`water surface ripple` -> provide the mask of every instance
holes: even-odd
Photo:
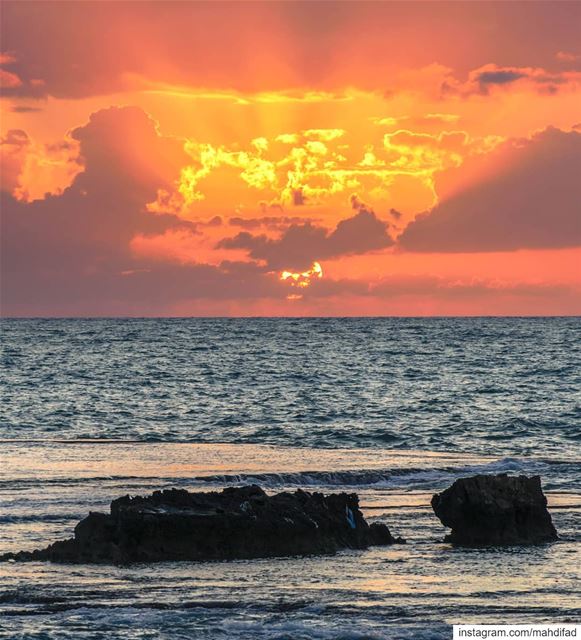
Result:
[[[577,318],[495,318],[431,319],[164,319],[2,320],[2,364],[0,438],[52,439],[106,438],[169,441],[256,443],[313,447],[379,447],[477,452],[493,451],[503,455],[521,455],[540,451],[563,451],[581,444],[581,320]]]

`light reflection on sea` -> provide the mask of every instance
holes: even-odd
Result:
[[[581,618],[579,591],[581,495],[581,320],[577,318],[472,318],[264,319],[171,319],[1,320],[0,325],[0,552],[37,548],[71,534],[75,524],[91,510],[106,510],[113,498],[171,487],[205,490],[255,482],[272,492],[291,489],[358,492],[366,518],[384,520],[408,545],[342,553],[332,557],[124,567],[0,563],[0,637],[60,640],[116,639],[273,640],[449,639],[452,622],[567,622]],[[561,542],[541,547],[477,550],[455,549],[441,542],[445,532],[429,506],[430,496],[460,476],[503,472],[541,476]]]
[[[581,602],[577,593],[581,510],[581,492],[572,489],[576,461],[535,461],[413,451],[345,450],[324,451],[244,445],[212,445],[144,443],[9,443],[2,444],[0,551],[35,548],[71,534],[73,526],[90,510],[106,510],[111,499],[125,493],[147,493],[158,488],[175,486],[196,490],[209,490],[258,478],[269,491],[301,488],[326,491],[358,491],[366,519],[386,521],[394,533],[406,537],[408,545],[340,553],[335,556],[213,563],[168,563],[127,567],[54,565],[47,563],[0,563],[0,638],[209,638],[216,639],[409,638],[448,638],[453,622],[572,622],[581,612]],[[538,547],[481,550],[455,549],[441,542],[445,531],[428,506],[432,494],[460,475],[475,472],[528,472],[542,468],[546,486],[566,486],[568,490],[547,491],[554,521],[564,539],[555,544]]]

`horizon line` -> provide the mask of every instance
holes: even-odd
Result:
[[[491,314],[484,315],[478,314],[472,315],[468,314],[462,315],[457,314],[443,315],[357,315],[299,315],[295,316],[289,315],[200,315],[174,315],[161,316],[138,315],[132,316],[128,315],[76,316],[63,315],[47,316],[0,316],[0,321],[17,320],[191,320],[195,319],[204,320],[255,320],[259,319],[272,320],[310,320],[333,319],[536,319],[544,319],[581,318],[581,313],[575,314]]]

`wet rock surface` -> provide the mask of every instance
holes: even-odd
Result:
[[[451,533],[445,537],[445,541],[464,546],[483,546],[539,544],[557,540],[558,536],[547,508],[547,501],[542,491],[540,477],[512,476],[502,475],[480,475],[456,480],[451,487],[440,493],[434,495],[431,502],[434,512],[444,525],[452,529]]]
[[[44,560],[73,563],[124,563],[190,560],[220,560],[334,553],[341,549],[364,549],[371,545],[386,545],[405,541],[393,537],[386,525],[378,523],[368,524],[359,509],[358,495],[342,493],[326,495],[299,490],[268,496],[260,487],[254,486],[228,488],[220,492],[194,493],[177,489],[158,491],[147,497],[122,497],[112,502],[110,514],[92,512],[75,527],[74,538],[57,542],[44,549],[1,556],[3,560]]]

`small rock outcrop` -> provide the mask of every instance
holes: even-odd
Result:
[[[364,549],[371,545],[387,545],[404,540],[394,539],[386,525],[378,523],[368,524],[359,509],[358,495],[345,493],[326,495],[299,490],[269,496],[259,487],[254,485],[237,488],[228,488],[220,492],[193,493],[177,489],[158,491],[147,497],[123,497],[111,502],[110,514],[92,512],[75,527],[74,538],[56,542],[45,549],[3,555],[2,560],[45,560],[70,563],[126,563],[189,560],[219,560],[333,553],[343,548]]]
[[[512,476],[502,475],[480,475],[456,480],[453,485],[441,493],[433,496],[431,504],[436,515],[441,521],[443,525],[452,529],[451,533],[445,537],[445,541],[464,546],[485,546],[539,544],[557,540],[558,536],[547,508],[547,501],[542,491],[540,477]]]

